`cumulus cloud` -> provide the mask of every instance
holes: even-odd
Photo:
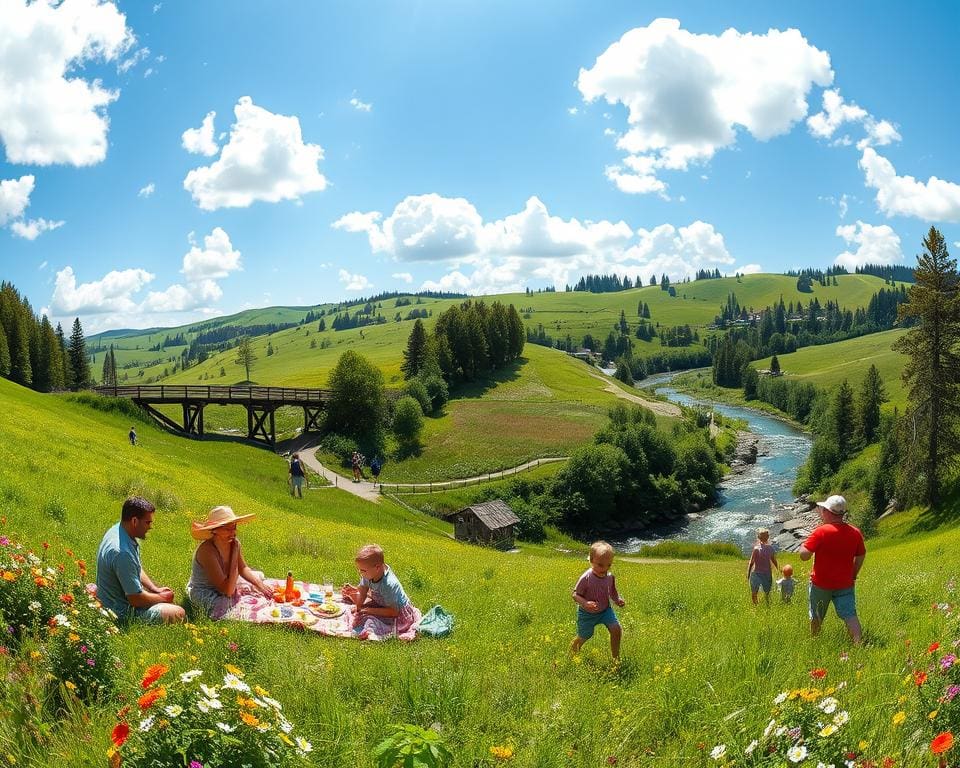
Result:
[[[851,102],[845,102],[838,89],[829,89],[823,92],[822,111],[807,118],[807,126],[812,136],[829,140],[839,128],[846,123],[861,124],[866,134],[857,144],[858,150],[873,145],[886,145],[902,139],[894,125],[886,120],[878,120],[861,107]],[[845,135],[837,139],[835,143],[848,146],[852,141]]]
[[[155,190],[155,185],[152,181],[138,191],[138,197],[145,198],[149,198],[154,194]]]
[[[366,276],[359,274],[352,274],[344,269],[340,269],[338,274],[340,282],[344,285],[345,289],[351,291],[361,291],[373,286]]]
[[[56,273],[54,292],[51,301],[50,308],[56,317],[86,313],[94,314],[106,312],[133,312],[138,307],[132,296],[153,280],[156,276],[142,269],[113,270],[99,280],[78,284],[72,267],[68,266]]]
[[[903,260],[900,238],[889,225],[870,225],[859,220],[854,224],[838,226],[835,234],[844,240],[848,249],[837,256],[834,263],[851,271],[866,264],[892,265]],[[855,246],[857,250],[850,250]]]
[[[201,154],[207,156],[215,156],[220,149],[214,138],[214,123],[216,112],[211,110],[204,118],[199,128],[191,128],[184,131],[181,137],[183,148],[193,154]]]
[[[35,187],[35,177],[31,175],[25,175],[17,179],[0,180],[0,227],[8,226],[16,236],[32,241],[44,232],[54,230],[62,226],[66,222],[60,221],[52,221],[42,218],[28,220],[24,218],[25,212],[30,203],[30,197]]]
[[[652,272],[669,274],[672,279],[692,278],[699,268],[728,268],[736,262],[725,246],[723,236],[708,223],[697,221],[679,228],[667,223],[651,229],[634,230],[625,222],[579,220],[552,216],[540,198],[531,197],[520,212],[486,223],[469,200],[429,194],[409,197],[400,202],[386,219],[380,212],[353,212],[338,219],[332,227],[366,235],[372,252],[386,254],[398,261],[430,261],[450,263],[449,272],[437,280],[426,281],[421,288],[472,293],[493,293],[522,290],[531,282],[551,284],[560,288],[587,272],[649,277]]]
[[[249,96],[240,98],[234,110],[236,121],[231,127],[229,142],[221,149],[219,158],[211,165],[190,170],[182,184],[202,210],[214,210],[226,207],[247,207],[256,201],[277,202],[284,200],[298,200],[304,194],[325,189],[328,182],[318,169],[324,150],[318,145],[304,143],[298,117],[275,114],[254,104]]]
[[[7,162],[38,165],[65,164],[84,166],[100,163],[106,157],[109,122],[106,109],[119,95],[118,91],[105,88],[99,79],[84,79],[84,66],[98,62],[119,62],[135,41],[124,16],[113,3],[100,0],[65,0],[59,3],[4,0],[2,4],[0,31],[0,102],[0,140],[5,144]]]
[[[881,211],[889,217],[898,215],[915,217],[925,221],[960,223],[960,185],[931,176],[925,183],[910,176],[898,176],[893,164],[870,147],[865,147],[859,164],[865,175],[865,186],[876,190],[876,202]]]
[[[358,111],[366,112],[370,112],[373,106],[372,103],[367,103],[362,101],[355,96],[354,96],[349,102],[352,107]]]
[[[391,278],[398,280],[407,284],[411,284],[413,281],[413,277],[411,273],[407,272],[403,272],[399,273],[393,273]]]
[[[42,218],[16,221],[10,225],[11,230],[17,236],[32,241],[36,239],[40,234],[60,228],[66,223],[63,221],[52,221]]]
[[[623,191],[640,194],[657,193],[666,197],[666,185],[657,177],[661,170],[686,170],[691,163],[706,162],[719,150],[735,144],[740,127],[762,142],[785,133],[808,114],[807,94],[814,85],[827,86],[834,81],[828,54],[811,45],[797,29],[772,30],[760,35],[729,29],[719,35],[697,34],[681,29],[679,20],[659,18],[646,27],[631,29],[602,53],[591,68],[580,70],[577,85],[586,103],[602,98],[609,104],[622,104],[627,110],[628,129],[619,138],[616,146],[628,154],[621,164],[606,168],[606,176]]]

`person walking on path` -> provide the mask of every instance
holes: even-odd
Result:
[[[131,426],[130,430],[128,435],[130,443],[133,447],[137,445],[137,435],[134,426]]]
[[[122,506],[121,520],[106,532],[98,550],[96,576],[97,598],[122,621],[134,620],[149,623],[171,623],[185,621],[185,610],[174,603],[174,592],[168,587],[157,586],[142,567],[138,539],[145,539],[152,525],[155,506],[143,497],[135,496],[127,499]]]
[[[294,497],[303,498],[303,488],[306,481],[306,471],[298,453],[294,453],[289,466],[289,473],[291,493]]]
[[[354,451],[351,458],[351,462],[354,478],[354,482],[359,483],[361,479],[361,469],[364,458],[359,451]]]
[[[811,633],[815,637],[820,631],[822,622],[832,601],[837,614],[845,623],[854,644],[860,644],[862,637],[862,629],[856,612],[855,595],[855,583],[864,561],[866,552],[863,535],[859,529],[844,520],[847,509],[846,501],[843,496],[833,495],[824,501],[816,503],[823,522],[802,545],[799,554],[801,560],[806,561],[813,557],[814,563],[809,586],[809,610]]]

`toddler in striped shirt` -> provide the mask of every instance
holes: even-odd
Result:
[[[625,605],[616,588],[614,576],[610,571],[614,556],[614,551],[611,545],[603,540],[591,544],[589,557],[590,567],[580,576],[572,595],[573,599],[577,604],[577,634],[571,646],[571,651],[576,654],[585,642],[593,636],[596,626],[601,623],[606,626],[610,635],[611,653],[615,661],[619,658],[619,650],[622,633],[621,627],[611,605],[611,601],[621,607]]]

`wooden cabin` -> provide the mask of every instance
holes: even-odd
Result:
[[[504,549],[513,549],[515,528],[520,521],[509,506],[502,500],[498,499],[492,501],[474,504],[447,515],[454,525],[456,540]]]

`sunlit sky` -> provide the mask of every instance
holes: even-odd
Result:
[[[586,273],[689,276],[701,268],[751,272],[833,264],[911,263],[930,224],[941,226],[951,245],[960,239],[960,162],[955,139],[960,116],[959,6],[953,3],[451,2],[271,3],[230,0],[131,2],[0,0],[0,273],[56,322],[80,317],[88,334],[110,328],[173,325],[257,306],[319,303],[388,291],[427,289],[487,294],[567,284]]]

